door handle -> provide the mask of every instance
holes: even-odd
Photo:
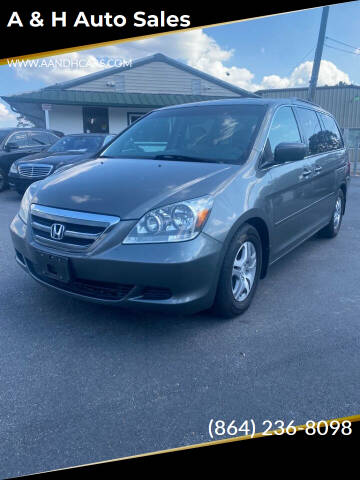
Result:
[[[312,170],[308,169],[304,169],[302,173],[302,175],[306,177],[307,176],[311,174],[312,172]]]
[[[316,173],[320,172],[322,169],[322,167],[320,166],[316,166],[314,170]]]

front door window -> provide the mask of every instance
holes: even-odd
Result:
[[[274,160],[274,155],[276,147],[281,143],[296,143],[301,142],[301,139],[297,123],[295,119],[293,111],[291,107],[285,106],[282,107],[275,113],[264,150],[264,160],[268,163],[272,163]]]

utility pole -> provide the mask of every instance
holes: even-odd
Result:
[[[317,83],[320,66],[322,55],[325,37],[327,23],[329,12],[329,5],[323,8],[320,27],[317,45],[313,65],[311,78],[308,91],[308,100],[313,102],[315,95],[315,91]]]

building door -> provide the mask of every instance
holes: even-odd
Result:
[[[109,116],[107,108],[97,107],[83,107],[83,127],[84,133],[109,133]]]

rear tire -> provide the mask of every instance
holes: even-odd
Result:
[[[4,170],[5,169],[0,168],[0,192],[6,189],[7,189],[8,184],[7,183],[7,176]]]
[[[256,229],[248,224],[244,224],[234,236],[229,246],[225,256],[221,272],[220,273],[218,286],[214,304],[214,311],[223,318],[231,318],[243,314],[250,305],[255,293],[258,283],[260,275],[262,262],[262,246],[260,237]]]
[[[335,204],[334,211],[333,209],[331,220],[328,225],[319,232],[319,236],[327,238],[333,238],[337,235],[339,231],[341,226],[344,209],[345,198],[344,197],[343,190],[339,189],[337,197]]]

